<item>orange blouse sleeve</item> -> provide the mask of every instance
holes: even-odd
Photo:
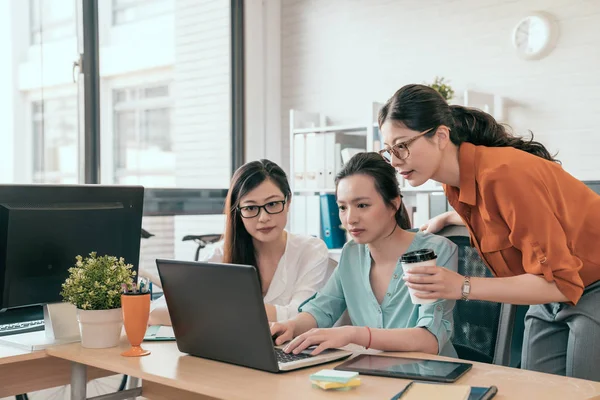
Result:
[[[555,282],[557,288],[575,305],[583,293],[584,285],[579,273],[583,263],[578,257],[574,256],[568,246],[568,239],[556,215],[560,198],[559,194],[553,195],[544,184],[542,171],[531,170],[509,174],[508,168],[500,168],[488,174],[482,195],[487,209],[492,211],[495,207],[509,228],[509,240],[513,246],[521,251],[523,267],[527,273],[544,277],[549,282]]]

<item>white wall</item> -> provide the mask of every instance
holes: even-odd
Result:
[[[505,97],[509,100],[508,121],[518,134],[526,134],[528,128],[552,151],[557,151],[565,169],[580,179],[600,179],[600,134],[597,129],[600,102],[600,1],[540,0],[503,1],[497,0],[328,0],[324,1],[282,0],[282,146],[285,167],[289,165],[288,113],[290,108],[326,113],[336,123],[352,123],[356,115],[365,115],[370,101],[385,101],[403,84],[431,82],[437,74],[448,78],[457,92],[469,89],[491,92]],[[511,32],[517,22],[531,10],[545,11],[554,15],[559,22],[560,34],[556,48],[548,57],[538,61],[524,61],[517,57],[511,43]]]

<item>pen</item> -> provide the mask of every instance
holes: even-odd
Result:
[[[152,281],[150,281],[149,284],[149,290],[150,296],[152,299]]]
[[[406,394],[414,382],[415,381],[411,381],[405,388],[393,397],[392,396],[391,400],[397,400],[401,398],[404,394]]]

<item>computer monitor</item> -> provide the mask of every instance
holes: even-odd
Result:
[[[600,181],[583,181],[587,186],[591,188],[594,192],[600,195]]]
[[[124,258],[137,272],[139,260],[144,187],[139,186],[72,185],[0,185],[0,311],[39,304],[44,305],[62,302],[60,294],[62,284],[68,276],[68,269],[73,266],[77,255],[85,256],[94,251],[101,255],[111,255]],[[50,318],[45,310],[45,319]]]

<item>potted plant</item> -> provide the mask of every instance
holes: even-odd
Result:
[[[454,95],[454,91],[450,85],[449,86],[449,81],[446,81],[445,78],[436,76],[433,83],[428,85],[442,95],[442,96],[446,101],[450,101]]]
[[[123,291],[123,285],[132,286],[136,272],[132,270],[132,265],[126,263],[124,259],[107,255],[98,257],[96,252],[91,252],[87,258],[77,255],[75,265],[69,269],[69,276],[62,285],[61,295],[64,301],[71,303],[77,308],[77,318],[79,323],[82,347],[91,348],[102,348],[113,347],[119,344],[123,323],[121,304],[121,295]]]

